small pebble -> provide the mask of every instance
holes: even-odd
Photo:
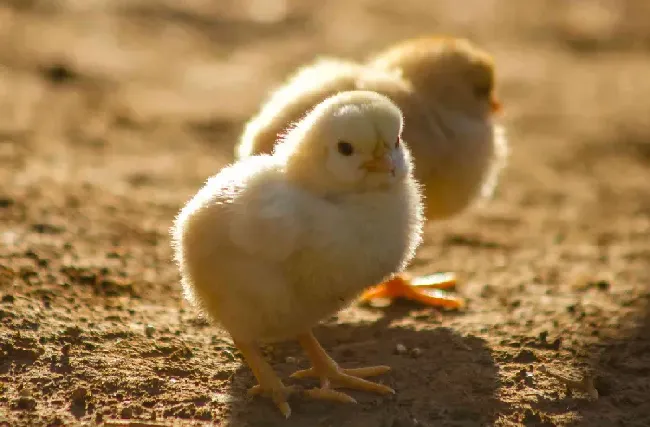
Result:
[[[124,419],[128,419],[133,417],[133,409],[129,407],[124,407],[126,408],[123,408],[120,414],[121,418]]]
[[[227,359],[230,361],[235,361],[236,359],[235,355],[232,352],[227,349],[223,349],[222,351],[222,355]]]
[[[407,351],[407,349],[405,345],[400,343],[398,343],[395,348],[395,353],[401,355],[406,353]]]
[[[518,363],[530,363],[535,362],[538,360],[536,355],[532,351],[527,349],[523,349],[515,356],[514,361]]]
[[[562,342],[562,338],[558,337],[550,344],[550,348],[554,350],[559,350],[561,346]]]
[[[145,335],[150,338],[152,337],[155,331],[155,328],[151,325],[146,325],[145,330]]]
[[[74,404],[81,406],[85,406],[87,402],[90,398],[91,394],[89,390],[83,387],[78,387],[72,392],[71,399]]]
[[[71,348],[71,345],[68,343],[61,348],[61,351],[64,357],[65,357],[69,356]]]
[[[608,281],[604,280],[600,280],[596,282],[596,284],[597,288],[602,291],[606,291],[609,290],[610,286],[610,284]]]
[[[42,68],[41,71],[43,73],[43,77],[49,81],[56,84],[61,84],[70,82],[78,77],[77,73],[65,64],[51,64]]]
[[[541,343],[544,344],[547,342],[548,334],[548,332],[546,331],[542,331],[541,333],[540,331],[539,338]]]
[[[17,409],[31,411],[35,409],[37,405],[37,404],[36,400],[30,397],[22,396],[13,402],[13,407]]]
[[[410,352],[410,356],[414,358],[417,358],[421,356],[423,352],[422,351],[420,348],[414,347],[416,348],[411,349]]]

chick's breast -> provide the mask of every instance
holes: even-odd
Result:
[[[364,288],[380,282],[393,273],[401,271],[411,259],[420,240],[421,228],[421,209],[417,190],[413,184],[407,191],[400,191],[354,195],[336,202],[320,200],[305,202],[307,228],[303,247],[292,255],[286,266],[295,284],[295,294],[303,312],[301,319],[312,319],[307,323],[314,323],[334,313],[352,301]]]
[[[411,117],[410,126],[405,127],[404,137],[413,151],[416,176],[424,186],[427,219],[442,219],[450,217],[464,210],[475,201],[481,200],[481,196],[490,196],[503,163],[501,128],[489,121],[472,119],[440,109],[427,117],[419,116],[410,109],[405,112],[406,121]]]
[[[269,156],[253,156],[228,168],[209,180],[180,213],[172,228],[174,244],[186,295],[239,339],[274,340],[292,337],[340,309],[366,287],[401,269],[411,258],[420,238],[421,228],[419,194],[413,182],[393,191],[345,197],[335,202],[325,200],[293,186],[284,180],[281,167]]]

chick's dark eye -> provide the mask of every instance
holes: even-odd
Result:
[[[339,141],[337,145],[338,152],[342,155],[347,156],[348,156],[352,155],[354,150],[352,145],[348,142],[344,141]]]

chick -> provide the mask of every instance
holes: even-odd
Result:
[[[426,113],[422,115],[419,111],[412,114],[402,106],[403,112],[409,125],[404,136],[413,151],[417,175],[426,186],[427,206],[427,219],[447,219],[463,210],[480,195],[487,197],[493,193],[499,173],[504,167],[508,152],[503,127],[494,122],[494,117],[502,108],[496,96],[494,64],[490,55],[467,40],[455,38],[430,37],[410,40],[391,47],[375,56],[369,63],[372,67],[394,72],[411,84]]]
[[[297,388],[284,385],[260,353],[258,343],[297,339],[309,358],[312,368],[292,374],[295,378],[318,377],[322,386],[303,392],[308,397],[354,403],[353,397],[333,389],[333,385],[381,393],[394,393],[392,388],[362,379],[389,371],[387,365],[344,370],[328,356],[312,333],[312,327],[351,302],[367,287],[403,269],[412,258],[421,239],[423,212],[419,187],[412,175],[410,152],[401,140],[402,116],[399,108],[385,96],[369,91],[347,91],[328,98],[314,108],[288,132],[273,154],[247,157],[227,167],[211,178],[181,210],[172,227],[172,242],[186,297],[202,309],[229,332],[259,382],[248,393],[268,395],[287,418],[291,412],[287,399]]]
[[[239,158],[271,151],[284,132],[307,111],[323,99],[341,90],[363,89],[376,91],[390,97],[402,110],[406,123],[404,137],[413,153],[416,177],[423,185],[427,220],[438,220],[448,218],[462,211],[474,201],[491,195],[506,161],[508,150],[503,128],[493,121],[501,107],[495,95],[494,63],[487,53],[465,39],[431,37],[406,41],[390,47],[362,64],[335,59],[322,59],[301,69],[273,94],[257,115],[247,123],[236,151]],[[441,290],[455,285],[455,277],[450,272],[428,276],[412,278],[405,274],[396,275],[388,282],[377,285],[363,294],[361,299],[406,297],[429,305],[456,308],[464,306],[464,300],[445,293]]]

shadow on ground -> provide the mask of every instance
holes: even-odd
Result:
[[[642,308],[632,311],[627,315],[615,320],[616,326],[608,330],[605,325],[600,334],[603,338],[586,347],[584,352],[577,352],[571,365],[583,366],[587,376],[592,378],[599,396],[597,400],[587,398],[584,393],[576,392],[560,386],[564,391],[555,394],[553,399],[540,398],[532,407],[548,415],[558,415],[568,412],[575,412],[578,419],[572,425],[593,427],[621,425],[630,426],[650,426],[650,407],[647,403],[650,392],[650,293],[639,303]],[[536,416],[533,411],[531,418],[538,418],[539,423],[533,425],[556,425],[541,417]]]
[[[392,371],[375,379],[394,388],[397,394],[393,396],[382,396],[353,391],[349,392],[360,403],[347,405],[327,402],[308,401],[301,397],[293,398],[290,402],[294,414],[285,422],[270,401],[261,398],[245,399],[246,388],[254,384],[255,380],[247,367],[243,365],[235,374],[231,390],[235,402],[231,408],[230,426],[271,426],[275,425],[294,426],[368,426],[486,425],[494,423],[496,414],[508,411],[494,396],[499,384],[495,363],[484,341],[474,336],[463,337],[448,328],[414,330],[409,328],[390,326],[392,321],[403,317],[406,309],[402,304],[386,309],[385,315],[377,321],[357,324],[342,324],[331,321],[316,328],[315,333],[323,346],[342,367],[353,367],[386,364],[392,366]],[[286,343],[275,347],[269,357],[277,373],[285,380],[293,371],[309,366],[298,344]],[[317,385],[317,381],[303,382],[306,386]]]
[[[613,425],[644,426],[650,425],[650,407],[647,403],[650,395],[650,297],[648,293],[642,312],[624,319],[621,323],[627,326],[627,331],[622,334],[620,338],[605,341],[593,347],[595,359],[592,366],[596,380],[595,384],[600,396],[599,400],[583,410],[581,426],[609,426]]]

